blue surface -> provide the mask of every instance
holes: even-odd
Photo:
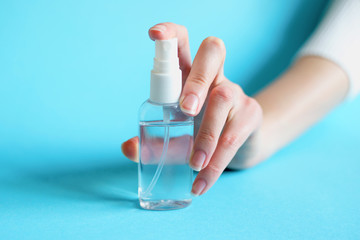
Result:
[[[120,151],[120,143],[137,133],[137,108],[148,97],[150,72],[154,47],[147,35],[148,28],[158,22],[171,21],[185,25],[189,31],[193,57],[202,39],[210,35],[221,37],[227,46],[226,75],[251,94],[271,81],[288,65],[289,61],[315,26],[326,1],[269,1],[265,0],[231,1],[225,0],[220,3],[208,1],[134,1],[126,3],[119,1],[0,1],[0,164],[0,239],[248,239],[359,239],[360,207],[360,161],[359,145],[360,99],[342,105],[300,138],[267,161],[252,169],[240,172],[226,172],[207,194],[195,200],[188,209],[165,212],[150,212],[139,209],[137,203],[137,165],[126,160]]]

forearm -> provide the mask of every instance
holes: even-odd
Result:
[[[261,126],[245,144],[234,159],[229,168],[246,168],[254,165],[264,160],[293,140],[328,113],[332,109],[343,100],[347,93],[349,84],[346,75],[340,67],[328,60],[318,57],[307,56],[300,59],[283,75],[269,86],[256,95],[255,98],[261,106],[263,111],[263,121]]]

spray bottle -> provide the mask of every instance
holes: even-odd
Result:
[[[182,75],[179,66],[177,38],[167,40],[155,40],[155,54],[153,70],[151,72],[150,98],[140,106],[139,114],[140,136],[140,156],[138,168],[139,184],[138,192],[139,196],[140,206],[145,209],[154,210],[167,210],[183,208],[191,204],[191,189],[193,177],[193,172],[189,165],[189,159],[193,144],[193,118],[186,115],[181,111],[179,104],[179,99],[182,87]]]

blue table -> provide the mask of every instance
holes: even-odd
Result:
[[[90,167],[85,165],[75,168],[52,169],[48,171],[32,169],[28,170],[8,164],[2,167],[0,180],[0,233],[1,239],[196,239],[360,239],[360,176],[359,129],[360,113],[353,114],[360,105],[359,98],[356,102],[342,106],[300,138],[267,161],[250,170],[225,172],[220,179],[208,193],[195,199],[190,207],[181,210],[162,212],[147,211],[139,208],[136,195],[137,185],[137,168],[135,164],[123,159]]]
[[[173,21],[186,25],[189,30],[193,57],[202,39],[209,35],[221,36],[227,47],[226,75],[250,93],[258,89],[285,69],[297,50],[315,26],[325,1],[278,1],[270,3],[264,0],[228,1],[220,3],[184,1],[180,4],[162,1],[138,1],[125,4],[119,1],[0,1],[0,239],[360,239],[360,160],[359,145],[360,99],[346,102],[301,137],[265,162],[247,171],[226,171],[207,194],[195,199],[190,207],[182,210],[162,212],[144,211],[137,206],[137,167],[120,153],[120,143],[137,133],[137,108],[148,96],[149,78],[153,54],[153,44],[147,37],[147,29],[153,24],[163,21]],[[238,25],[237,31],[229,29]]]

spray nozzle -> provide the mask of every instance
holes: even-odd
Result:
[[[150,99],[153,101],[161,104],[166,103],[174,103],[178,101],[181,91],[182,82],[181,79],[181,72],[179,68],[178,49],[177,38],[166,40],[155,40],[155,53],[153,70],[151,72],[151,82]]]
[[[177,39],[175,38],[167,40],[156,40],[155,43],[155,59],[159,60],[160,61],[168,61],[178,57],[177,48]]]

